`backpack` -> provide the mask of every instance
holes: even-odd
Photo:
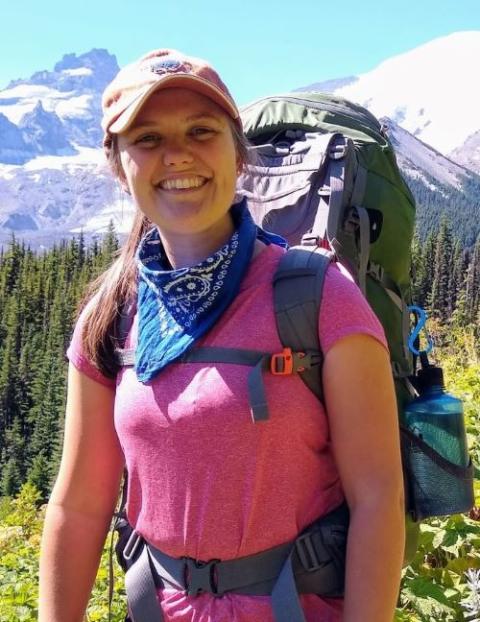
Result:
[[[367,110],[346,100],[327,94],[297,92],[261,99],[243,108],[241,114],[244,129],[258,162],[248,166],[239,182],[239,193],[248,198],[250,211],[258,225],[287,239],[291,247],[283,259],[275,279],[274,293],[278,332],[282,343],[299,351],[319,350],[318,336],[309,327],[315,326],[320,306],[322,276],[312,276],[309,283],[302,272],[309,264],[313,249],[330,249],[329,260],[337,260],[347,267],[383,326],[388,343],[397,400],[406,502],[406,538],[404,564],[409,564],[417,549],[420,519],[438,514],[438,505],[425,503],[425,494],[419,499],[422,483],[418,478],[418,464],[421,463],[422,477],[434,477],[439,485],[456,488],[461,478],[471,490],[472,468],[458,469],[408,430],[403,417],[404,407],[415,395],[415,376],[416,360],[409,348],[411,292],[411,249],[415,220],[415,200],[399,171],[386,128]],[[321,375],[316,369],[299,375],[321,400]],[[441,509],[443,515],[469,510],[464,500],[462,508],[453,502]],[[325,261],[316,270],[326,270]],[[311,291],[318,297],[312,302]]]

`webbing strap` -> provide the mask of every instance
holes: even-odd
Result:
[[[129,608],[134,622],[163,622],[164,618],[157,597],[155,584],[150,566],[149,551],[147,546],[143,546],[140,555],[133,565],[127,570],[125,577],[125,584]]]
[[[336,232],[341,230],[342,226],[344,206],[346,201],[344,194],[345,187],[346,157],[348,142],[342,135],[345,152],[343,157],[330,159],[327,175],[327,179],[330,185],[329,212],[328,216],[327,231],[328,239],[333,249],[337,250],[339,243],[336,237]]]
[[[185,353],[178,361],[182,363],[218,363],[233,364],[249,366],[254,366],[266,356],[270,357],[270,353],[254,350],[224,347],[208,346],[201,346],[193,348]]]
[[[383,287],[385,291],[400,312],[402,319],[402,341],[404,354],[404,358],[407,362],[410,358],[410,354],[408,346],[408,342],[410,333],[410,314],[408,306],[397,284],[388,274],[383,267],[370,261],[369,263],[368,274],[379,282]],[[411,375],[411,371],[403,372],[394,368],[394,377],[407,377]]]
[[[366,277],[370,251],[370,221],[367,210],[362,207],[356,206],[355,208],[359,218],[359,255],[358,282],[359,286],[364,296],[367,297],[366,286]]]
[[[301,373],[300,377],[311,391],[321,400],[323,396],[321,381],[321,368],[322,360],[318,332],[318,322],[320,306],[325,276],[328,266],[333,258],[333,253],[318,247],[297,246],[290,249],[281,259],[274,277],[274,308],[278,334],[283,345],[291,347],[295,351],[315,353],[316,359],[310,368]]]
[[[181,363],[195,363],[199,362],[206,363],[221,363],[254,366],[265,356],[270,356],[270,353],[254,350],[209,346],[195,347],[188,351],[174,362]],[[134,365],[135,359],[135,349],[116,349],[117,359],[121,362],[122,366],[130,366]]]
[[[292,564],[292,557],[289,555],[279,575],[271,594],[271,602],[275,618],[275,622],[306,622],[296,586]]]
[[[352,205],[363,205],[364,198],[365,194],[368,175],[368,170],[363,166],[357,164],[354,184],[352,194],[350,201]]]

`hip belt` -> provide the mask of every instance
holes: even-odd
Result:
[[[156,595],[158,588],[169,587],[184,591],[192,597],[207,592],[219,598],[228,593],[271,596],[275,622],[306,622],[300,603],[299,594],[312,593],[324,597],[342,597],[344,588],[346,547],[349,518],[348,505],[344,503],[336,509],[314,522],[292,541],[249,556],[223,561],[215,559],[200,561],[188,557],[174,558],[154,547],[127,524],[123,526],[131,531],[120,557],[121,564],[126,570],[125,583],[129,608],[133,622],[163,622],[164,618]]]

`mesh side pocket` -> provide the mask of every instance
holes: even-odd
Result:
[[[403,464],[406,477],[406,482],[408,505],[407,509],[412,515],[413,519],[417,521],[428,517],[449,515],[468,511],[474,506],[473,478],[473,467],[471,459],[467,467],[462,467],[447,460],[421,439],[402,426],[401,435]]]

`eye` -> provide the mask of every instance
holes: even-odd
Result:
[[[135,145],[146,146],[146,147],[155,146],[160,141],[161,137],[157,134],[151,133],[143,134],[135,138],[134,143]]]
[[[217,132],[214,128],[206,126],[198,126],[200,127],[195,127],[190,130],[190,135],[191,135],[195,138],[203,139],[204,138],[208,138],[216,134]]]

